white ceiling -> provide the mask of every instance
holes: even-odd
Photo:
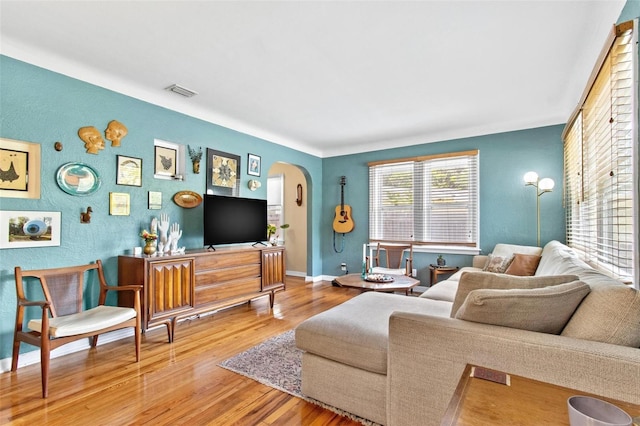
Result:
[[[0,53],[187,114],[323,157],[564,123],[576,105],[606,37],[624,6],[625,0],[378,1],[0,1]],[[176,82],[200,94],[188,99],[162,89]]]

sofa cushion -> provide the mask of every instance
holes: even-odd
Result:
[[[497,256],[492,254],[490,255],[486,264],[483,269],[483,271],[497,273],[504,273],[505,271],[513,260],[513,255],[507,257]]]
[[[640,347],[640,292],[630,287],[622,285],[598,286],[593,288],[590,294],[586,297],[562,332],[563,336],[633,347]]]
[[[450,302],[453,302],[457,291],[459,280],[463,272],[481,272],[483,269],[472,267],[463,267],[448,278],[447,280],[441,281],[436,284],[431,285],[427,290],[422,293],[419,297],[423,298],[427,298],[435,300],[442,300]]]
[[[449,280],[445,280],[431,286],[418,297],[422,298],[426,298],[436,300],[442,300],[450,302],[454,300],[458,285],[458,281]]]
[[[584,297],[589,293],[590,287],[579,280],[569,283],[531,289],[509,289],[505,290],[491,289],[472,290],[456,314],[457,319],[552,334],[560,334]]]
[[[543,249],[541,247],[533,246],[525,246],[521,245],[507,244],[500,243],[496,245],[492,253],[494,256],[498,256],[507,258],[511,256],[516,253],[524,254],[541,255]]]
[[[533,276],[535,273],[541,258],[541,255],[529,255],[525,254],[515,253],[513,259],[513,260],[505,272],[506,274],[520,276]]]
[[[394,311],[400,311],[448,317],[451,307],[451,302],[439,301],[401,295],[368,292],[357,296],[335,307],[307,319],[296,328],[296,345],[300,349],[331,360],[376,373],[386,374],[387,368],[388,328],[389,318]]]
[[[470,292],[477,289],[526,289],[539,288],[576,281],[578,277],[574,275],[548,276],[542,277],[524,277],[509,275],[495,274],[487,272],[465,272],[462,276],[459,282],[458,287],[450,315],[453,318],[458,310],[462,305]]]
[[[557,275],[563,275],[570,274],[579,276],[580,280],[590,285],[592,289],[598,286],[619,285],[623,285],[620,281],[606,275],[594,269],[579,258],[577,254],[572,249],[557,241],[551,241],[545,245],[540,262],[536,271],[536,276]]]

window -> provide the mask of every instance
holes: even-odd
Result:
[[[637,252],[637,200],[633,196],[638,194],[637,155],[638,149],[636,123],[637,118],[636,103],[636,45],[632,21],[616,27],[609,40],[601,63],[597,67],[576,112],[569,121],[564,133],[565,175],[565,202],[567,226],[567,243],[588,263],[598,269],[624,281],[633,281],[638,268],[633,254]]]
[[[459,245],[476,247],[478,240],[478,151],[466,151],[466,152],[420,157],[384,162],[369,163],[369,210],[370,220],[369,239],[375,241],[413,242],[428,245]]]
[[[278,175],[268,176],[267,183],[267,193],[268,215],[268,223],[279,227],[284,224],[283,211],[283,195],[284,175],[280,174]]]

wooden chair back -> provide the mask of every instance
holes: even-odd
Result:
[[[403,260],[405,251],[408,251],[407,260],[412,258],[412,251],[413,247],[412,244],[386,244],[378,243],[376,253],[374,257],[375,262],[375,266],[383,266],[388,268],[397,269],[404,268]],[[385,255],[383,259],[386,261],[384,265],[381,264],[380,259],[381,255],[384,251]]]
[[[29,285],[34,281],[38,283],[46,301],[50,303],[50,311],[53,318],[77,313],[83,311],[85,276],[90,275],[88,271],[98,270],[98,264],[85,265],[62,268],[24,271],[18,267],[16,270],[16,285],[19,298],[25,298],[26,291],[30,293],[35,290]],[[103,272],[100,268],[99,272]]]

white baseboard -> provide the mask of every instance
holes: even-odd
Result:
[[[51,352],[51,359],[65,355],[88,349],[91,347],[89,343],[89,337],[67,344],[56,349]],[[98,340],[98,346],[133,336],[133,329],[129,328],[125,329],[117,330],[107,333],[101,334]],[[40,361],[40,350],[37,349],[32,351],[20,354],[18,361],[18,368],[39,363]],[[11,358],[0,359],[0,372],[6,372],[11,370]],[[23,342],[22,345],[28,345]]]

